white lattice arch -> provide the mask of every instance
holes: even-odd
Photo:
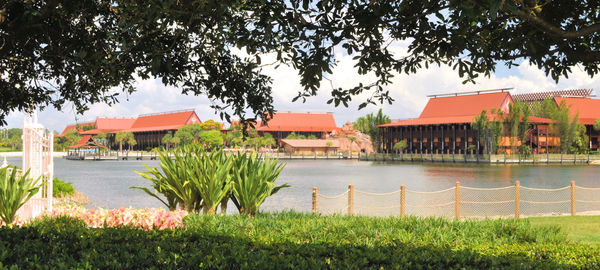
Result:
[[[23,128],[23,150],[22,167],[23,171],[30,170],[30,176],[34,179],[38,179],[38,183],[42,185],[41,190],[33,197],[19,210],[18,215],[22,218],[26,219],[38,216],[45,211],[52,212],[52,184],[54,167],[53,158],[53,134],[49,132],[45,134],[43,126],[38,123],[37,112],[33,112],[25,117]]]

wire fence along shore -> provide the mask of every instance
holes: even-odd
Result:
[[[543,189],[520,186],[520,182],[516,181],[515,185],[498,188],[484,188],[462,187],[458,181],[454,187],[439,191],[423,192],[408,190],[403,184],[399,190],[387,193],[372,193],[353,189],[354,185],[350,184],[347,191],[341,194],[333,196],[327,196],[320,194],[317,187],[313,187],[312,202],[312,213],[317,214],[330,215],[334,214],[345,215],[384,216],[428,216],[453,218],[457,219],[466,218],[480,219],[485,218],[546,216],[559,215],[594,214],[600,213],[600,188],[589,188],[577,186],[572,180],[570,186],[554,189]]]
[[[420,153],[397,154],[385,153],[374,153],[372,154],[365,154],[359,155],[358,159],[362,161],[398,161],[421,162],[465,163],[480,163],[503,164],[584,164],[600,162],[600,154],[536,154],[525,157],[514,155],[491,155],[461,154],[442,154]]]

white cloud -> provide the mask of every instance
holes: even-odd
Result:
[[[592,88],[600,82],[600,77],[590,78],[581,67],[573,67],[573,72],[568,79],[562,78],[558,85],[550,78],[546,77],[543,71],[525,61],[520,66],[511,68],[506,75],[499,76],[494,74],[488,78],[480,78],[476,80],[477,84],[462,84],[463,79],[449,66],[433,66],[410,75],[398,74],[392,79],[393,83],[385,87],[396,101],[391,105],[369,106],[358,112],[358,105],[368,97],[371,93],[364,93],[353,99],[348,108],[342,106],[337,108],[325,102],[330,98],[331,86],[328,80],[323,81],[317,96],[309,98],[305,103],[298,101],[293,103],[292,99],[302,90],[297,72],[291,67],[282,65],[277,69],[272,65],[265,66],[262,71],[273,78],[273,93],[275,109],[282,111],[334,111],[338,125],[368,113],[375,112],[381,107],[392,119],[417,118],[427,101],[426,95],[444,93],[496,88],[514,87],[513,93],[519,93],[550,90],[586,88]],[[101,104],[90,105],[90,110],[83,116],[79,115],[68,105],[61,113],[51,107],[40,113],[40,121],[48,128],[61,131],[67,123],[85,120],[92,120],[99,116],[109,116],[132,117],[140,114],[194,108],[202,120],[212,119],[220,120],[210,107],[210,102],[206,96],[188,96],[181,94],[180,88],[163,86],[160,80],[138,80],[136,86],[138,91],[128,96],[121,94],[120,103],[112,106]],[[332,75],[327,76],[333,83],[334,87],[352,87],[361,82],[367,84],[376,80],[373,74],[359,75],[354,67],[355,63],[351,56],[337,53],[337,62]],[[21,127],[23,118],[23,113],[13,112],[6,118],[10,127]],[[408,42],[391,43],[390,50],[398,55],[406,55]],[[275,61],[275,54],[261,56],[263,64]]]

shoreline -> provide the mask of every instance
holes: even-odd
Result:
[[[22,151],[18,151],[20,152],[0,152],[0,158],[7,157],[22,157],[23,155]],[[65,153],[67,152],[53,152],[53,157],[62,157],[67,154]]]

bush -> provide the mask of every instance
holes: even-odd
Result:
[[[17,212],[24,204],[40,190],[41,185],[36,183],[38,181],[33,179],[29,176],[29,170],[22,172],[16,167],[12,166],[8,166],[0,169],[0,218],[4,224],[12,226]]]
[[[259,214],[254,218],[243,216],[215,216],[193,215],[185,218],[186,229],[144,231],[130,226],[102,229],[87,228],[80,221],[63,217],[42,219],[22,228],[14,229],[0,228],[0,262],[5,266],[16,266],[24,269],[39,268],[78,268],[111,269],[118,268],[205,269],[275,269],[288,268],[311,269],[377,269],[381,268],[478,269],[502,268],[515,269],[570,269],[574,268],[597,269],[600,264],[600,247],[569,243],[557,227],[533,227],[525,220],[450,221],[445,219],[340,217],[323,217],[288,212],[273,214]]]
[[[68,182],[65,182],[57,178],[53,178],[53,197],[58,198],[66,196],[74,195],[75,191],[74,187],[73,187],[72,183]]]
[[[174,151],[172,159],[168,151],[160,151],[158,155],[160,160],[160,168],[151,168],[146,165],[147,171],[137,173],[151,182],[154,190],[144,187],[131,187],[138,189],[159,200],[171,210],[176,209],[178,205],[183,209],[190,212],[197,212],[202,209],[205,214],[214,214],[218,205],[226,206],[228,200],[231,199],[241,214],[255,215],[266,197],[273,195],[281,188],[290,187],[286,184],[274,186],[284,165],[276,159],[264,158],[258,155],[242,153],[234,155],[228,155],[222,150],[207,152],[203,148],[190,145]],[[166,201],[157,194],[159,193],[163,195]]]

